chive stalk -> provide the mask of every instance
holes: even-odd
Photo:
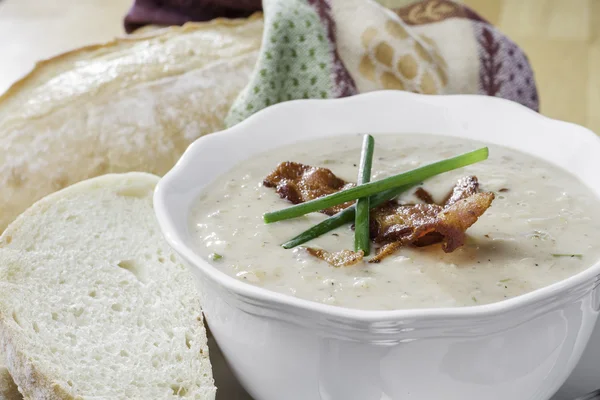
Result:
[[[282,245],[283,248],[290,249],[307,242],[331,231],[343,225],[351,222],[355,219],[356,205],[353,205],[345,209],[306,230]],[[402,193],[410,189],[413,185],[409,185],[398,188],[391,189],[370,197],[369,208],[372,209],[398,196]]]
[[[355,214],[355,226],[354,245],[357,252],[362,250],[365,256],[369,255],[370,251],[369,220],[369,197],[358,198],[356,203]],[[371,177],[372,162],[374,149],[374,138],[368,134],[364,136],[357,184],[361,185],[369,182]]]
[[[397,187],[408,185],[413,185],[431,177],[487,159],[489,153],[487,146],[480,149],[430,164],[380,180],[356,186],[352,188],[273,212],[267,213],[263,215],[264,223],[271,223],[298,217],[313,212],[321,210],[350,201],[369,196]]]

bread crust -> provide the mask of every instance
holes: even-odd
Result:
[[[11,376],[15,377],[18,385],[25,399],[46,400],[75,400],[76,398],[68,394],[58,383],[52,382],[52,379],[43,374],[28,357],[18,350],[19,346],[18,342],[17,335],[10,326],[10,317],[6,316],[4,310],[0,310],[0,348],[6,356],[7,369],[11,372]],[[18,395],[19,391],[10,393],[15,400],[23,398]]]
[[[67,62],[73,59],[78,59],[83,53],[96,51],[102,49],[109,49],[124,44],[143,41],[164,35],[173,34],[179,34],[191,32],[199,30],[205,30],[220,26],[234,27],[243,25],[250,21],[262,20],[263,16],[263,12],[256,12],[247,18],[233,19],[219,18],[206,22],[188,22],[181,26],[162,26],[151,25],[140,28],[131,34],[118,37],[104,43],[94,44],[80,47],[37,62],[35,64],[31,71],[9,86],[9,87],[4,93],[0,94],[0,111],[2,110],[3,104],[22,90],[29,84],[42,77],[45,69],[54,67],[52,66],[59,62]]]
[[[4,366],[0,365],[0,400],[20,400],[23,398],[12,378],[8,369]]]

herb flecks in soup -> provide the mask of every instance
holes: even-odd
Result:
[[[357,181],[362,139],[357,135],[301,143],[256,156],[241,163],[204,190],[191,216],[191,226],[197,239],[197,251],[217,268],[240,280],[275,291],[323,303],[362,309],[390,309],[463,306],[490,303],[519,295],[569,277],[592,265],[600,257],[600,209],[597,198],[572,175],[546,162],[525,154],[497,146],[491,146],[488,160],[426,179],[422,185],[403,189],[391,209],[413,204],[446,208],[448,192],[456,182],[462,179],[463,187],[473,187],[470,177],[477,177],[480,187],[475,194],[495,193],[493,204],[463,236],[464,245],[449,253],[444,253],[441,242],[423,247],[404,245],[378,263],[358,262],[349,267],[335,268],[320,258],[336,257],[353,262],[354,215],[337,218],[349,209],[331,216],[316,212],[266,225],[262,214],[290,208],[289,202],[261,182],[283,159],[333,171],[344,184]],[[370,181],[374,182],[482,146],[474,141],[425,135],[377,135]],[[279,245],[297,234],[333,218],[329,225],[338,227],[302,245],[322,253],[317,257],[298,247],[286,249]],[[218,259],[211,260],[210,254],[219,254]],[[377,218],[371,212],[371,224]]]

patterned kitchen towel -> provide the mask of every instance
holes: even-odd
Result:
[[[423,0],[398,9],[388,9],[371,0],[263,0],[265,27],[261,52],[256,68],[247,87],[242,91],[232,107],[226,121],[229,126],[272,104],[289,100],[307,98],[337,98],[375,90],[392,89],[431,94],[482,94],[510,99],[538,111],[539,103],[532,70],[524,53],[518,46],[468,7],[446,0]],[[216,4],[229,12],[249,12],[259,4],[254,0],[161,0],[161,5],[172,3],[169,12],[191,14],[181,6],[195,4],[197,12],[192,19],[204,20],[207,15],[201,9],[209,4]],[[152,15],[160,15],[161,9],[155,9]],[[159,0],[137,0],[145,3]],[[130,16],[137,9],[133,6]]]

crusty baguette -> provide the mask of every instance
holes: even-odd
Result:
[[[159,177],[142,173],[108,175],[81,182],[42,199],[17,218],[0,237],[0,347],[5,354],[7,366],[26,399],[189,399],[214,400],[215,392],[199,298],[191,274],[164,241],[153,213],[152,192]]]
[[[204,23],[191,23],[184,26],[149,30],[105,44],[85,47],[39,63],[30,74],[13,85],[0,99],[0,228],[0,232],[20,213],[43,196],[81,180],[111,172],[143,171],[161,175],[170,169],[188,145],[198,137],[221,129],[230,105],[248,82],[260,48],[263,23],[261,14],[246,19],[232,20],[219,19]]]

